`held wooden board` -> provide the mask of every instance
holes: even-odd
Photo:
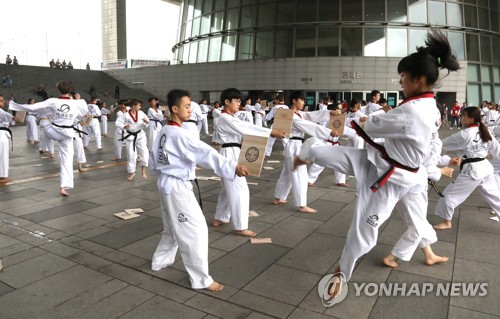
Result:
[[[82,120],[84,126],[90,126],[91,123],[93,119],[93,116],[89,115],[85,115],[84,120],[83,118],[83,122]]]
[[[263,164],[265,157],[265,151],[268,141],[268,137],[264,137],[251,135],[244,135],[238,163],[246,166],[249,171],[249,175],[259,177],[260,175]]]
[[[274,118],[273,129],[284,131],[287,138],[291,136],[290,135],[292,127],[293,115],[294,113],[292,109],[280,109],[276,110]]]
[[[346,116],[345,114],[342,114],[338,115],[330,116],[329,125],[328,127],[332,130],[335,130],[339,132],[339,136],[342,136],[344,132],[344,131]]]
[[[17,122],[22,123],[26,122],[25,121],[26,116],[27,112],[25,111],[18,111],[17,110],[16,115]]]

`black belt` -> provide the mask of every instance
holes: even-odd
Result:
[[[293,140],[301,140],[299,141],[304,142],[304,138],[300,137],[291,137],[288,139]]]
[[[441,191],[439,189],[433,180],[429,179],[428,178],[428,183],[436,192],[440,197],[445,197]]]
[[[155,127],[157,127],[157,124],[160,124],[161,128],[163,126],[162,122],[160,120],[154,119],[148,119],[151,121],[155,122]]]
[[[241,144],[237,143],[224,143],[223,145],[222,143],[222,148],[235,147],[241,148]]]
[[[338,145],[339,143],[340,142],[335,142],[330,140],[326,140],[324,141],[333,145]]]
[[[188,122],[192,123],[197,124],[197,121],[193,120],[189,119],[191,120],[185,121]]]
[[[67,125],[69,126],[63,125],[58,125],[54,123],[50,123],[53,125],[60,128],[69,128],[74,130],[79,133],[84,133],[82,134],[89,135],[85,132],[80,130],[74,126]]]
[[[0,127],[0,131],[3,131],[1,130],[8,132],[10,134],[11,144],[12,144],[11,146],[11,150],[13,150],[13,137],[12,137],[13,135],[11,130],[7,127]]]
[[[389,178],[394,172],[396,167],[414,173],[418,172],[419,168],[413,168],[402,164],[389,157],[384,146],[381,145],[374,142],[359,125],[355,120],[350,122],[351,126],[361,138],[365,141],[370,145],[382,153],[382,158],[387,161],[390,165],[390,169],[386,172],[370,187],[373,192],[375,192],[386,183]]]
[[[99,116],[93,116],[93,119],[99,119],[101,117]]]
[[[140,130],[136,132],[131,132],[127,130],[127,135],[118,141],[122,141],[126,139],[131,136],[134,136],[133,143],[133,147],[134,153],[136,150],[136,143],[138,134],[142,131]]]
[[[27,115],[34,116],[36,117],[36,114],[27,113]]]
[[[199,185],[197,178],[193,179],[195,180],[191,180],[194,181],[197,187],[198,193],[198,198],[199,204],[201,209],[203,210],[202,200],[201,197],[201,193]]]
[[[468,163],[480,162],[481,161],[485,160],[485,158],[465,158],[465,159],[461,161],[460,168],[460,172],[461,172],[464,165]]]

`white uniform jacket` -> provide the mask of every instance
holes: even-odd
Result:
[[[228,159],[218,154],[216,150],[202,141],[193,138],[188,134],[185,133],[185,129],[181,128],[177,123],[170,122],[161,129],[158,139],[152,146],[152,155],[150,158],[150,170],[154,171],[159,176],[157,183],[159,190],[165,194],[169,194],[175,180],[189,181],[195,179],[195,166],[197,164],[205,168],[211,168],[218,175],[229,180],[234,180],[237,162]]]
[[[302,143],[300,139],[304,138],[305,133],[323,140],[328,140],[330,136],[331,130],[321,125],[315,124],[328,121],[330,117],[330,113],[329,109],[324,111],[305,112],[301,111],[294,113],[292,124],[292,128],[289,141],[286,145],[284,151],[284,156],[289,157],[296,156],[300,151]]]

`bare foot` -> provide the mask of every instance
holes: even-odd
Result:
[[[350,186],[346,183],[338,183],[335,185],[342,187],[348,187]]]
[[[286,200],[282,200],[275,198],[274,200],[273,198],[272,204],[274,205],[278,205],[287,203],[287,201]]]
[[[36,140],[35,139],[34,144],[39,144],[39,142],[40,141]]]
[[[7,178],[0,178],[0,183],[3,183],[1,184],[6,183],[7,183],[11,181],[11,179]]]
[[[60,195],[63,196],[69,196],[69,194],[66,190],[65,188],[61,188],[60,191]]]
[[[383,263],[387,266],[393,268],[399,267],[396,261],[396,257],[391,254],[390,254],[384,258],[383,259]]]
[[[147,179],[148,177],[146,173],[144,171],[142,174],[143,179]]]
[[[303,206],[298,209],[298,212],[303,213],[313,214],[317,213],[317,210],[309,207],[307,206]]]
[[[254,232],[247,229],[248,230],[242,230],[233,232],[236,234],[236,235],[250,237],[255,237],[257,234]]]
[[[333,297],[336,297],[340,295],[342,291],[342,287],[343,281],[342,277],[338,275],[337,275],[331,278],[328,288],[328,294]]]
[[[308,187],[314,187],[317,186],[313,183],[308,183]]]
[[[119,161],[122,159],[120,158],[114,157],[110,160],[115,161]]]
[[[79,163],[78,166],[78,170],[79,172],[83,172],[83,169],[82,164]]]
[[[221,291],[225,288],[224,287],[222,284],[218,284],[220,283],[214,281],[212,284],[205,288],[206,289],[210,291],[215,292]]]
[[[425,264],[430,266],[435,264],[447,262],[450,259],[447,257],[443,257],[435,255],[433,255],[433,256],[425,258]]]
[[[211,222],[211,225],[214,227],[218,227],[224,224],[227,224],[227,222],[223,222],[219,220],[215,219]]]
[[[133,174],[130,174],[127,178],[128,181],[132,181],[134,179],[135,175],[135,173],[131,173]]]
[[[451,229],[452,226],[451,221],[452,220],[443,220],[443,222],[439,224],[433,226],[434,229],[438,230],[442,230]]]

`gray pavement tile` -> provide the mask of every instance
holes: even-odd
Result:
[[[344,246],[345,239],[325,234],[313,233],[298,245],[289,251],[287,254],[277,261],[278,264],[318,274],[325,274],[334,264],[340,257]]]
[[[44,278],[47,277],[74,266],[75,263],[50,253],[45,253],[45,254],[37,256],[4,268],[0,274],[0,280],[9,285],[17,289]]]
[[[325,222],[331,218],[347,205],[347,204],[338,202],[322,200],[319,199],[309,203],[308,205],[318,211],[316,214],[306,214],[297,212],[292,216],[308,219],[316,220]]]
[[[112,229],[106,226],[101,225],[93,228],[82,231],[78,233],[77,232],[78,237],[86,239],[88,239],[107,232],[112,230]]]
[[[149,274],[153,277],[166,280],[173,283],[177,283],[185,287],[190,288],[190,284],[183,285],[182,282],[188,278],[188,274],[185,270],[183,271],[175,269],[171,267],[164,268],[159,271],[155,271],[151,270],[151,263],[149,262],[145,264],[136,269],[144,273]]]
[[[21,243],[20,242],[19,240],[12,238],[9,236],[2,234],[0,234],[0,248],[3,248],[11,246],[17,244]]]
[[[276,318],[274,317],[268,316],[257,312],[253,312],[245,319],[267,319]],[[207,319],[209,318],[208,316],[203,319],[207,318]],[[216,317],[209,317],[212,318],[218,318]]]
[[[1,197],[2,201],[7,201],[12,199],[21,198],[29,198],[33,195],[40,193],[45,193],[42,191],[31,188],[27,188],[27,189],[20,190],[2,194]]]
[[[353,201],[346,206],[320,227],[316,232],[342,237],[346,237],[353,218],[354,210],[355,206],[355,202]]]
[[[20,207],[16,207],[6,208],[2,207],[0,210],[1,210],[13,216],[22,216],[22,215],[48,209],[53,207],[54,206],[49,203],[43,202],[31,202],[27,204]]]
[[[101,269],[100,272],[108,275],[133,285],[138,286],[142,283],[151,280],[151,275],[142,272],[136,269],[133,269],[128,267],[113,263],[108,266]]]
[[[209,244],[209,246],[218,249],[226,251],[231,251],[235,249],[248,241],[249,239],[248,237],[240,236],[229,233],[223,237]],[[224,229],[222,228],[228,228],[230,227],[232,233],[232,226],[230,225],[227,225],[218,227],[219,232],[220,231]],[[263,237],[261,236],[259,235],[259,237]]]
[[[452,223],[453,227],[451,229],[443,230],[437,230],[436,233],[438,237],[439,241],[444,241],[452,243],[456,243],[457,241],[458,229],[460,228],[456,226],[459,225],[459,219],[455,217],[452,219]],[[437,216],[432,213],[428,213],[427,218],[427,219],[431,225],[434,225],[442,222],[443,219],[441,217]]]
[[[150,263],[150,260],[148,260],[131,255],[117,250],[115,250],[103,256],[103,257],[112,261],[129,267],[136,268],[141,266],[147,263]]]
[[[22,218],[37,223],[41,223],[53,219],[64,216],[73,214],[88,209],[98,206],[97,204],[92,203],[85,201],[80,201],[78,202],[71,203],[32,213],[23,215]]]
[[[458,240],[456,246],[456,258],[460,258],[494,264],[496,265],[500,265],[500,256],[497,242],[498,244],[500,241],[500,234],[490,233],[464,229],[460,229],[458,232]]]
[[[209,246],[208,255],[208,262],[211,263],[215,261],[225,255],[228,252],[210,247]],[[169,267],[182,271],[186,271],[183,262],[179,251],[176,255],[176,261]]]
[[[2,319],[6,319],[33,318],[39,313],[52,308],[84,292],[95,288],[111,278],[110,277],[82,266],[76,266],[65,270],[56,274],[33,283],[29,285],[6,294],[0,297],[0,309],[2,309]]]
[[[24,227],[24,229],[35,233],[44,236],[52,238],[51,234],[56,233],[58,230],[38,224],[35,224]]]
[[[155,296],[154,294],[134,286],[128,286],[94,303],[90,303],[86,304],[78,303],[78,308],[75,309],[74,305],[69,305],[66,309],[65,313],[83,319],[92,319],[96,318],[105,319],[107,318],[112,319],[126,314]]]
[[[219,232],[214,229],[216,228],[213,228],[213,232],[212,230],[211,232],[209,227],[209,244],[225,236],[227,234]]]
[[[0,296],[4,295],[14,290],[16,289],[6,284],[1,281],[0,282]],[[0,313],[1,315],[1,310]]]
[[[68,216],[64,216],[46,221],[40,224],[54,229],[55,229],[67,232],[67,228],[68,229],[95,221],[96,219],[95,217],[89,216],[85,214],[79,213],[75,213]],[[102,223],[106,223],[107,222],[101,219]]]
[[[271,265],[288,251],[287,248],[271,244],[253,245],[249,243],[247,238],[247,243],[239,247],[210,264],[210,274],[219,281],[236,288],[242,288]]]
[[[127,319],[150,318],[160,318],[165,317],[167,313],[169,318],[175,319],[178,318],[202,318],[207,314],[175,302],[169,300],[160,296],[156,296],[142,304],[137,307],[121,317],[119,319]]]
[[[43,250],[36,247],[33,247],[33,248],[26,250],[21,251],[17,253],[7,256],[2,259],[3,264],[3,268],[10,267],[16,264],[30,259],[44,254],[47,252]]]
[[[40,248],[60,256],[63,257],[67,257],[75,254],[81,251],[81,250],[57,241],[53,241],[48,243],[47,243],[40,246]]]
[[[355,190],[347,189],[329,189],[327,193],[319,198],[322,200],[326,200],[338,202],[343,202],[347,204],[352,202],[352,201],[356,200]]]
[[[17,239],[30,244],[34,246],[38,246],[46,243],[50,241],[51,241],[51,239],[45,236],[43,236],[36,234],[32,232],[25,232],[24,234],[16,237],[16,239]]]
[[[203,294],[198,294],[192,298],[185,303],[185,305],[189,306],[208,313],[221,318],[245,318],[250,315],[252,311],[248,309],[208,296]]]
[[[296,310],[287,318],[294,319],[329,319],[333,318],[333,317],[315,312],[300,308],[296,308]]]
[[[102,256],[108,253],[113,250],[113,249],[96,243],[91,241],[86,240],[83,240],[79,241],[75,241],[70,244],[73,247],[78,248],[82,250],[95,255]]]
[[[322,276],[290,268],[277,265],[273,265],[242,289],[243,290],[292,305],[297,306],[315,286]]]
[[[319,280],[314,287],[306,296],[298,306],[301,308],[309,310],[316,313],[324,313],[324,311],[328,308],[324,306],[323,305],[321,299],[318,293],[318,288]]]
[[[114,192],[111,194],[103,194],[100,196],[89,198],[88,201],[91,202],[102,205],[110,204],[124,200],[133,197],[135,197],[146,192],[151,193],[143,190],[133,189],[129,189],[129,190],[121,192]],[[158,193],[154,193],[155,194],[158,198]]]
[[[0,209],[3,212],[8,213],[8,210],[14,208],[21,206],[28,205],[32,204],[36,202],[34,199],[28,198],[12,198],[14,199],[4,200],[2,199],[2,207]],[[4,194],[3,193],[1,198],[3,198]]]
[[[103,234],[90,238],[89,240],[102,244],[109,247],[117,249],[128,245],[163,230],[163,225],[161,219],[150,217],[138,217],[143,219],[143,220],[133,223]]]
[[[437,296],[433,293],[429,293],[424,296],[379,296],[369,318],[443,318],[447,318],[449,297],[443,296]],[[406,283],[407,287],[414,283],[418,283],[420,287],[425,283],[434,284],[447,282],[427,277],[399,272],[392,272],[388,278],[387,283]],[[363,289],[361,293],[363,294],[365,290]],[[371,289],[367,291],[373,292]],[[390,308],[390,313],[387,312]]]
[[[459,319],[496,319],[499,317],[480,312],[472,311],[471,310],[453,306],[449,306],[448,318]]]
[[[287,304],[268,299],[264,297],[243,291],[240,291],[230,298],[229,301],[243,306],[275,317],[281,318],[285,318],[292,313],[295,307],[291,306]]]
[[[109,260],[89,253],[84,251],[80,251],[75,254],[68,256],[67,258],[73,261],[88,267],[95,270],[100,270],[105,267],[110,266],[108,265],[113,264],[113,262]]]
[[[385,224],[386,226],[383,231],[379,231],[379,235],[377,243],[391,246],[395,245],[401,236],[406,230],[407,228],[404,222],[395,210],[392,215]]]
[[[500,234],[500,223],[491,220],[488,218],[495,216],[495,215],[490,214],[490,209],[483,209],[478,211],[463,213],[461,214],[460,219],[458,226],[459,230],[463,229],[476,230],[474,231],[493,233]]]
[[[11,237],[16,237],[26,233],[26,231],[20,228],[13,226],[12,225],[0,222],[0,234],[2,234]]]
[[[143,281],[139,286],[141,288],[164,297],[179,303],[184,303],[191,298],[197,294],[197,291],[189,288],[185,288],[181,286],[159,278],[151,277],[150,280]]]
[[[274,244],[283,246],[288,247],[294,247],[298,244],[311,233],[315,231],[319,227],[322,225],[322,222],[318,221],[301,218],[293,217],[289,217],[284,220],[260,234],[259,237],[271,237]]]
[[[21,217],[15,217],[13,216],[2,220],[3,223],[11,225],[15,227],[23,228],[30,225],[34,225],[35,223],[32,222],[25,219]]]
[[[356,294],[356,290],[352,284],[353,283],[349,283],[348,295],[344,300],[339,303],[325,309],[324,314],[330,316],[343,319],[354,318],[371,318],[370,314],[373,310],[374,306],[378,299],[378,296],[368,296],[362,293],[358,296]],[[321,306],[321,301],[319,301],[319,296],[317,291],[315,291],[319,303]],[[388,316],[386,312],[386,318],[394,318],[389,315]],[[374,280],[373,280],[369,282],[379,282]]]
[[[21,252],[27,250],[28,250],[33,247],[33,246],[23,242],[19,242],[16,244],[12,245],[2,248],[0,248],[0,258]]]
[[[453,280],[456,283],[469,283],[478,284],[487,283],[487,295],[481,297],[479,296],[469,296],[464,293],[460,296],[451,296],[450,305],[469,309],[475,311],[500,317],[500,303],[498,303],[498,297],[500,294],[500,278],[498,274],[500,271],[500,266],[476,261],[457,258],[455,262],[455,270]]]
[[[197,290],[200,293],[218,298],[218,299],[227,300],[234,295],[240,290],[238,289],[230,286],[222,282],[219,283],[223,284],[225,288],[221,291],[217,292],[212,292],[205,289]],[[191,287],[189,280],[189,278],[186,278],[179,282],[179,284],[180,284],[187,288]],[[214,280],[218,282],[219,282],[217,279]]]
[[[129,245],[123,247],[119,249],[119,250],[132,255],[137,256],[146,260],[151,261],[153,255],[161,238],[161,234],[156,234],[137,241]]]

